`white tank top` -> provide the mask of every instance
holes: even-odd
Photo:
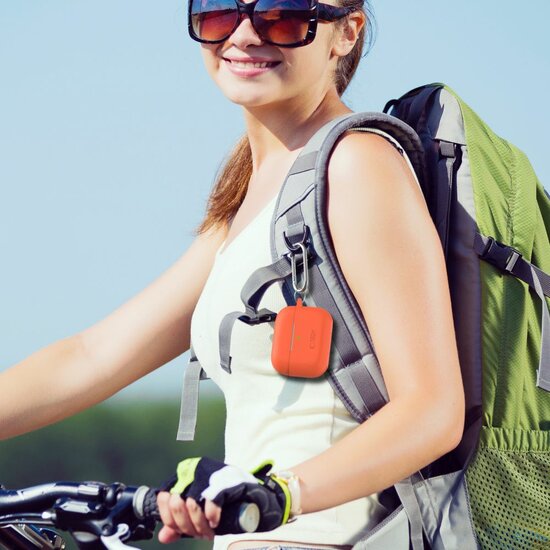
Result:
[[[221,368],[219,360],[219,326],[226,313],[245,310],[239,295],[247,279],[256,269],[272,263],[270,247],[270,226],[277,198],[277,194],[234,239],[226,249],[224,241],[217,252],[214,263],[192,316],[191,337],[193,348],[202,367],[223,392],[226,401],[225,462],[251,471],[266,459],[273,459],[276,470],[288,469],[323,452],[358,426],[324,376],[319,379],[288,378],[277,373],[270,362],[274,322],[250,326],[238,320],[234,324],[231,341],[231,375]],[[296,520],[269,532],[219,536],[214,538],[214,550],[225,550],[231,542],[239,540],[276,540],[323,544],[353,544],[387,515],[387,511],[379,502],[377,493],[326,510],[298,516]],[[286,306],[279,283],[275,283],[268,288],[258,306],[277,312]],[[398,147],[413,172],[409,159],[392,137],[377,131]]]

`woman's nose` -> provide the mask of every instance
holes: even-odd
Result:
[[[262,45],[263,41],[257,33],[252,25],[250,18],[246,15],[243,15],[241,20],[238,26],[232,34],[229,39],[234,45],[242,49],[249,45]]]

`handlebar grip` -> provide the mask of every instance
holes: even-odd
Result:
[[[145,518],[151,518],[157,521],[161,521],[161,519],[157,503],[157,491],[153,489],[149,489],[145,495],[143,502],[143,509],[142,513]]]
[[[223,506],[219,526],[214,530],[217,535],[240,533],[247,532],[255,532],[258,527],[260,520],[260,511],[257,504],[249,502],[235,502]]]
[[[216,534],[220,535],[225,534],[234,534],[246,532],[254,532],[258,527],[260,520],[260,512],[259,508],[255,503],[245,502],[228,503],[222,510],[219,526],[214,530]],[[157,521],[161,521],[157,503],[157,491],[153,489],[149,489],[146,493],[143,499],[142,512],[144,518],[151,518]]]

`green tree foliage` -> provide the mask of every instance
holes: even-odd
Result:
[[[225,411],[223,400],[218,397],[204,396],[200,402],[196,442],[179,442],[175,440],[179,415],[179,402],[140,402],[134,401],[122,404],[101,404],[57,424],[0,443],[0,482],[7,488],[14,489],[52,481],[75,481],[96,480],[108,483],[118,481],[130,485],[142,485],[157,486],[172,475],[178,462],[183,458],[194,456],[209,456],[223,460],[223,434]],[[187,548],[191,550],[203,550],[212,546],[210,542],[187,540],[168,547],[154,540],[135,544],[141,548]],[[71,542],[67,548],[76,548]]]

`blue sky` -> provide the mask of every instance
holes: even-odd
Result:
[[[147,285],[179,257],[192,241],[191,230],[200,220],[212,181],[220,162],[244,128],[240,108],[228,102],[212,84],[203,67],[198,45],[186,36],[186,3],[172,0],[49,0],[0,0],[0,249],[2,254],[0,276],[0,369],[8,367],[41,347],[95,323]],[[527,152],[541,180],[550,188],[550,161],[547,149],[550,112],[546,98],[549,87],[550,1],[537,0],[521,3],[508,0],[465,0],[461,3],[427,0],[421,2],[374,0],[379,36],[371,53],[364,61],[345,98],[353,110],[380,110],[387,100],[423,83],[440,80],[449,84],[500,134]],[[177,396],[186,354],[121,393],[121,397]]]

